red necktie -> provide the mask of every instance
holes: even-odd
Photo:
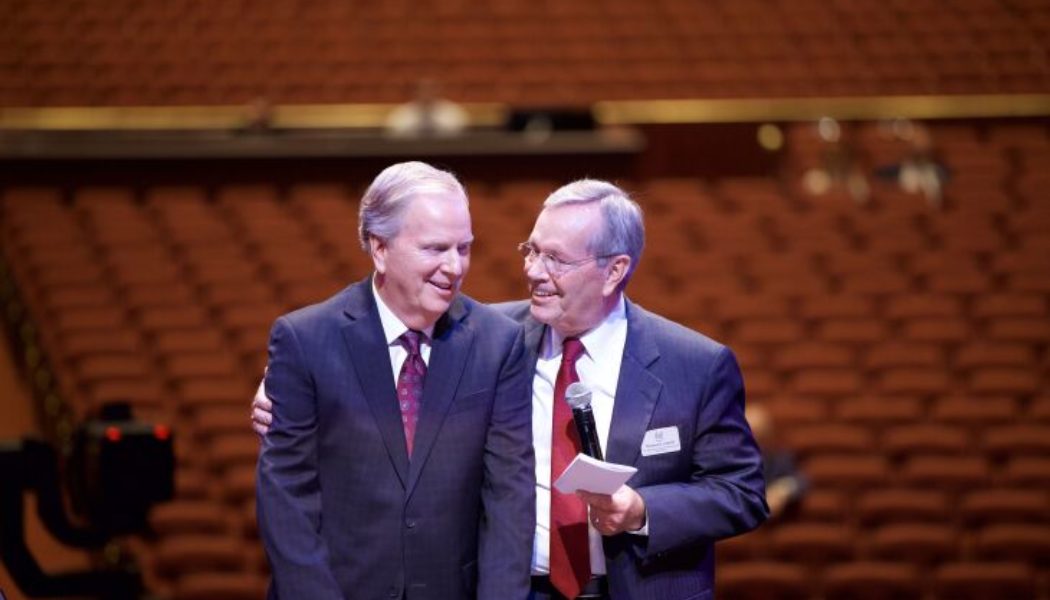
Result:
[[[426,365],[421,356],[420,351],[421,332],[410,330],[401,335],[400,339],[408,354],[402,366],[397,384],[397,395],[402,417],[408,455],[412,454],[414,436],[422,398],[423,384],[427,369]]]
[[[568,386],[579,380],[575,366],[577,359],[584,353],[584,347],[578,338],[568,338],[564,340],[562,360],[557,377],[554,391],[553,422],[551,457],[550,571],[551,584],[568,599],[575,599],[590,576],[589,546],[586,505],[574,494],[562,494],[553,487],[553,483],[580,451],[581,445],[573,420],[571,409],[565,401],[565,393]]]

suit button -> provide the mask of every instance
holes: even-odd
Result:
[[[388,594],[390,598],[398,598],[400,595],[400,590],[396,587],[392,587],[389,592],[389,594]]]
[[[411,529],[416,527],[417,523],[415,520],[407,520],[406,522],[406,526]]]

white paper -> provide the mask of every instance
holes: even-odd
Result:
[[[581,490],[594,493],[611,494],[620,488],[638,469],[634,467],[600,461],[580,452],[554,483],[555,488],[562,493],[568,494]]]

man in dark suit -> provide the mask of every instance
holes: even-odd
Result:
[[[258,470],[258,521],[273,574],[270,598],[395,598],[444,600],[454,598],[525,598],[529,589],[528,569],[535,509],[529,397],[520,326],[458,292],[468,268],[472,234],[466,194],[453,175],[421,163],[404,163],[385,169],[362,198],[359,227],[361,242],[374,261],[375,274],[320,303],[280,317],[272,329],[265,387],[272,401],[273,424],[263,441]]]
[[[604,181],[582,180],[560,188],[548,197],[527,242],[520,245],[531,295],[529,300],[496,306],[523,324],[528,359],[533,367],[533,435],[536,452],[538,516],[533,566],[533,598],[605,597],[629,600],[707,598],[713,594],[714,541],[753,529],[766,518],[760,455],[744,417],[744,388],[739,368],[729,348],[645,310],[625,298],[623,292],[639,260],[645,240],[640,207],[620,189]],[[566,437],[575,443],[575,431],[562,410],[564,379],[577,379],[591,388],[593,414],[606,461],[637,467],[638,472],[613,495],[564,495],[551,488],[567,455],[574,455],[578,447],[562,450]],[[590,524],[580,527],[580,518],[588,518]]]
[[[651,313],[625,299],[623,292],[645,246],[641,209],[622,190],[604,181],[581,180],[558,189],[546,201],[527,242],[519,245],[531,293],[529,300],[495,305],[523,325],[528,364],[533,368],[533,439],[536,455],[537,522],[532,567],[532,599],[593,598],[674,600],[712,597],[714,581],[714,541],[752,530],[767,517],[760,454],[744,417],[744,388],[737,362],[728,347]],[[606,461],[635,466],[639,471],[613,495],[562,495],[550,485],[580,448],[564,406],[565,386],[577,380],[590,387],[596,426]],[[267,399],[261,389],[254,402],[257,431],[265,428]]]

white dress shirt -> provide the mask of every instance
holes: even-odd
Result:
[[[402,366],[408,356],[408,352],[398,338],[409,329],[393,312],[385,303],[379,294],[373,279],[372,288],[388,348],[395,386],[399,377]],[[420,339],[420,354],[425,364],[429,365],[429,359],[431,348],[431,340],[434,327],[432,325],[421,332],[425,335]]]
[[[548,326],[540,351],[533,383],[532,421],[536,468],[537,523],[533,553],[532,575],[549,575],[551,466],[554,388],[562,357],[563,338]],[[586,350],[575,365],[580,379],[592,392],[592,408],[603,456],[606,450],[614,402],[627,334],[625,301],[622,294],[617,305],[601,324],[579,338]],[[588,522],[591,571],[593,575],[606,574],[602,537]]]

